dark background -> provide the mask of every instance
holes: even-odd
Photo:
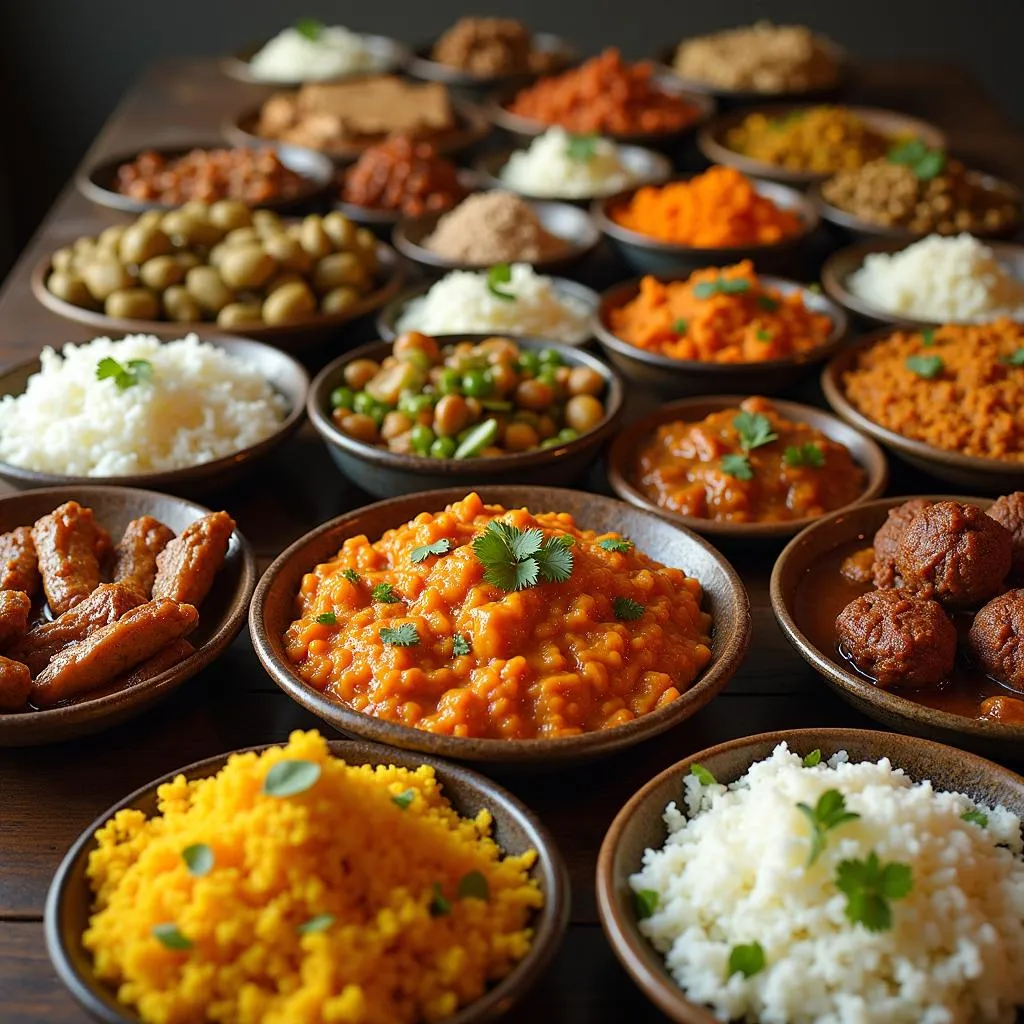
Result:
[[[130,81],[152,60],[166,55],[220,54],[269,35],[304,15],[413,42],[432,38],[464,13],[516,16],[536,29],[559,33],[574,41],[585,55],[615,43],[630,57],[647,56],[685,36],[745,23],[768,14],[775,21],[804,23],[835,38],[857,57],[868,59],[927,58],[959,61],[969,66],[1018,121],[1024,121],[1024,0],[697,0],[485,0],[381,0],[358,3],[334,3],[326,0],[21,0],[0,0],[0,274],[4,273],[84,153]]]

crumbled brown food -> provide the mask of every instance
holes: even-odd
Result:
[[[896,554],[900,541],[907,526],[917,513],[931,506],[932,502],[925,499],[915,498],[889,510],[887,520],[876,533],[873,542],[875,560],[873,572],[875,586],[880,588],[897,586],[897,577],[895,565]]]
[[[516,19],[487,17],[463,17],[440,37],[432,50],[432,58],[438,62],[483,77],[488,77],[529,72],[544,72],[550,65],[550,57],[543,52],[534,50],[532,32]]]
[[[192,523],[176,538],[169,543],[157,557],[157,572],[152,591],[153,598],[167,598],[198,607],[209,592],[215,577],[224,563],[235,522],[226,512],[220,511],[204,517]]]
[[[109,549],[109,535],[95,523],[91,509],[84,508],[74,501],[69,501],[37,521],[31,529],[44,590],[50,609],[54,616],[58,616],[88,596],[100,583],[100,561],[98,553]]]
[[[28,628],[29,616],[31,609],[31,600],[25,592],[18,590],[0,590],[0,648],[6,647],[18,638],[24,635]]]
[[[17,661],[4,657],[0,657],[0,711],[18,711],[26,704],[31,691],[32,683],[30,671],[26,666]]]
[[[1006,529],[1011,535],[1013,553],[1012,572],[1018,576],[1024,576],[1024,491],[1018,491],[998,498],[989,509],[987,514]]]
[[[37,557],[31,527],[24,526],[0,535],[0,588],[8,590],[20,590],[32,597],[38,591],[40,584],[40,576]]]
[[[862,583],[872,580],[875,562],[875,553],[873,548],[868,547],[855,552],[844,559],[840,569],[841,574],[849,581]]]
[[[172,642],[152,656],[115,680],[113,685],[120,691],[152,679],[183,661],[196,652],[194,647],[187,639],[181,638]]]
[[[1024,590],[1018,589],[1009,591],[994,598],[978,611],[974,618],[969,635],[971,648],[986,672],[1000,681],[1018,690],[1024,691]]]
[[[134,586],[145,600],[150,598],[157,570],[156,560],[159,554],[174,537],[174,531],[149,515],[131,521],[126,528],[124,534],[115,551],[115,561],[112,573],[114,580]]]
[[[1014,724],[1024,724],[1024,700],[1006,696],[996,695],[985,699],[980,706],[980,718]]]

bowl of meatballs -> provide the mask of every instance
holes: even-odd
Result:
[[[851,704],[889,727],[1000,756],[1018,756],[1024,739],[1024,492],[1015,492],[996,499],[938,496],[881,499],[822,519],[799,534],[779,556],[771,580],[771,603],[783,632],[806,661]]]

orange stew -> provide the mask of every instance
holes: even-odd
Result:
[[[283,637],[287,654],[306,683],[358,711],[431,732],[458,736],[518,739],[565,737],[624,724],[669,703],[689,688],[710,660],[711,616],[701,611],[702,586],[679,569],[663,567],[617,535],[579,530],[570,515],[484,505],[475,493],[439,512],[422,514],[371,543],[365,535],[347,539],[337,557],[304,576],[296,602],[296,616]],[[570,553],[571,573],[563,582],[545,582],[542,575],[524,589],[510,591],[484,579],[485,565],[474,546],[495,520],[521,531],[538,530],[563,558]]]
[[[807,308],[799,291],[783,294],[780,290],[764,285],[754,272],[751,262],[745,261],[730,267],[699,270],[684,281],[663,282],[651,276],[642,279],[638,296],[608,313],[608,327],[621,339],[640,348],[674,359],[729,363],[745,363],[775,360],[809,352],[827,342],[832,329],[831,318]]]
[[[732,408],[713,413],[698,423],[677,421],[661,425],[640,453],[637,465],[637,484],[643,493],[662,508],[686,516],[739,523],[780,522],[819,516],[855,501],[864,489],[865,475],[846,448],[809,425],[788,420],[765,398],[753,397]]]

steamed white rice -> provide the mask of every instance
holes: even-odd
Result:
[[[24,394],[0,399],[0,460],[40,472],[101,477],[176,470],[228,456],[265,439],[277,429],[289,410],[285,399],[253,368],[192,334],[181,340],[161,343],[155,336],[131,335],[118,342],[102,337],[82,345],[66,344],[59,353],[49,346],[40,353],[41,371],[31,376]],[[152,366],[151,378],[121,390],[113,379],[97,380],[97,364],[107,356],[124,365],[130,360],[144,360]]]
[[[294,27],[286,28],[264,45],[249,61],[249,70],[254,77],[270,82],[317,81],[337,76],[375,70],[381,65],[377,55],[367,48],[361,36],[341,26],[325,26],[316,39],[311,39]]]
[[[734,784],[702,786],[692,775],[683,784],[684,813],[672,802],[663,814],[670,834],[663,849],[645,851],[642,870],[630,878],[632,889],[658,892],[658,907],[639,927],[665,958],[670,972],[689,998],[710,1006],[718,1019],[781,1024],[1011,1024],[1024,1000],[1024,874],[1020,818],[1003,807],[982,807],[961,793],[936,792],[929,782],[914,783],[887,760],[850,764],[843,753],[810,769],[781,743],[769,758],[755,764]],[[864,859],[873,849],[883,864],[898,862],[912,866],[912,888],[906,897],[891,902],[893,929],[874,933],[845,918],[846,897],[833,884],[838,863],[845,859]],[[827,789],[838,789],[860,819],[830,830],[826,848],[814,865],[807,868],[810,828],[796,803],[814,804]],[[730,949],[757,941],[764,948],[766,968],[748,978],[738,972],[727,978]],[[989,819],[984,827],[961,819],[965,812],[980,808]]]

